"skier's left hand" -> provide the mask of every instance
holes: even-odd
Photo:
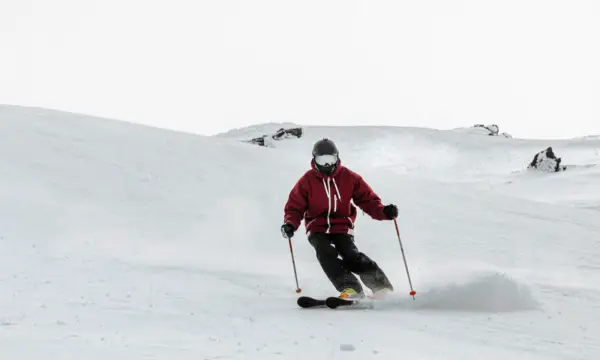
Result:
[[[386,216],[389,220],[396,218],[398,215],[398,209],[395,205],[391,204],[384,206],[383,211]]]

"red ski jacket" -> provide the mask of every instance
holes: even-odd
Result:
[[[342,233],[353,235],[354,231],[354,224],[357,214],[356,205],[375,220],[388,220],[383,211],[384,207],[379,197],[363,179],[360,175],[342,166],[341,161],[334,172],[329,176],[324,175],[317,170],[313,159],[310,169],[299,179],[291,191],[284,209],[284,223],[293,224],[295,231],[299,228],[301,221],[305,220],[306,232]]]

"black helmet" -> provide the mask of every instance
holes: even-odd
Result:
[[[315,163],[317,170],[322,173],[328,175],[332,173],[338,165],[339,161],[339,155],[338,150],[334,142],[329,139],[325,138],[318,141],[314,144],[312,153]]]
[[[313,156],[324,155],[339,155],[338,150],[335,144],[332,140],[325,138],[321,140],[320,140],[315,143],[313,147],[312,154]]]

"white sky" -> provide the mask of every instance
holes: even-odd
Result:
[[[391,0],[338,1],[318,0],[0,0],[0,103],[38,106],[90,114],[210,135],[236,127],[265,122],[293,122],[301,124],[422,126],[443,129],[483,123],[497,123],[501,130],[519,137],[549,138],[600,134],[600,0],[463,0]]]

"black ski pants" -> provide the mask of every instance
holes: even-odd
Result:
[[[355,275],[353,273],[357,274],[360,278],[364,285],[374,292],[384,289],[393,290],[393,287],[385,274],[378,264],[363,253],[359,251],[354,242],[354,236],[345,234],[310,233],[308,237],[309,242],[315,249],[317,258],[323,270],[336,289],[340,292],[347,288],[351,288],[360,293],[363,292],[362,286]]]

